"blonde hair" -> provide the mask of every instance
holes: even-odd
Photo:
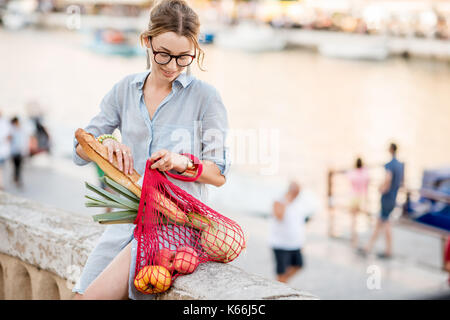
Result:
[[[199,44],[198,37],[200,30],[200,24],[198,16],[189,6],[185,0],[162,0],[153,7],[150,13],[150,20],[148,25],[148,29],[140,34],[140,42],[142,46],[145,46],[145,40],[149,37],[154,37],[166,32],[173,32],[180,36],[184,36],[191,40],[194,45],[196,51],[197,63],[201,71],[204,71],[203,67],[204,53]],[[149,63],[148,50],[147,53],[147,68],[149,68]]]

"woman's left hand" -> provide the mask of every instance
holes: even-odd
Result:
[[[168,151],[169,150],[162,149],[152,154],[150,160],[154,161],[150,169],[157,169],[161,171],[168,171],[173,169],[179,172],[184,172],[188,164],[188,158],[182,155]]]

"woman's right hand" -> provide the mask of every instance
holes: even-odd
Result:
[[[106,139],[101,143],[107,148],[108,152],[108,157],[110,162],[113,163],[113,156],[115,152],[117,158],[119,170],[124,172],[126,174],[132,174],[134,168],[134,163],[131,151],[129,147],[113,139]]]

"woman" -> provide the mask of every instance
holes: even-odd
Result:
[[[151,61],[151,70],[128,76],[117,83],[101,102],[101,110],[85,129],[97,137],[107,147],[111,161],[114,154],[118,157],[120,171],[131,173],[133,169],[143,176],[146,161],[150,158],[154,163],[151,168],[174,173],[182,173],[192,165],[189,158],[180,154],[185,153],[192,154],[201,160],[203,167],[202,173],[195,182],[180,181],[169,177],[172,182],[202,201],[206,201],[206,184],[211,184],[218,187],[224,184],[229,167],[229,161],[224,143],[228,125],[226,110],[218,93],[214,88],[190,75],[189,66],[196,57],[200,69],[204,54],[198,44],[199,23],[198,16],[183,0],[164,0],[151,10],[149,29],[141,34],[141,44],[145,45]],[[134,287],[133,283],[136,255],[136,242],[133,238],[134,224],[108,226],[88,260],[81,276],[73,291],[77,293],[75,298],[94,299],[152,299],[152,296],[139,293]],[[80,165],[86,165],[88,158],[75,140],[74,161]],[[106,134],[111,134],[116,127],[121,130],[122,144]]]
[[[367,194],[369,182],[369,175],[367,169],[363,166],[363,162],[361,158],[357,158],[355,164],[355,168],[347,173],[348,178],[351,184],[352,196],[350,204],[351,220],[351,242],[353,247],[357,248],[358,244],[358,240],[356,224],[357,217],[358,213],[364,209],[364,205],[367,198]]]

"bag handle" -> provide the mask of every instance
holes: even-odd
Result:
[[[187,157],[193,162],[196,171],[196,175],[193,177],[185,176],[181,174],[175,174],[167,171],[165,172],[164,173],[173,178],[179,180],[183,181],[192,182],[196,181],[200,176],[202,173],[203,169],[203,165],[199,159],[195,156],[191,154],[185,153],[180,154]]]

